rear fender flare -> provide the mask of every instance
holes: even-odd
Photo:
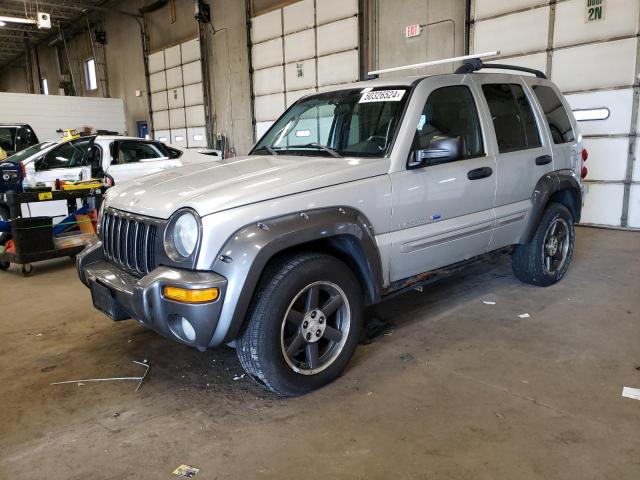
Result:
[[[528,243],[534,236],[545,209],[552,197],[558,192],[567,191],[571,196],[573,205],[569,207],[576,223],[580,220],[582,201],[582,194],[580,184],[574,171],[572,170],[558,170],[547,174],[541,177],[537,183],[531,198],[532,206],[531,212],[520,243]]]

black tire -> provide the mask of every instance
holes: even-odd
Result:
[[[10,267],[10,262],[0,261],[0,271],[7,271]]]
[[[557,203],[550,203],[543,214],[534,236],[528,244],[517,245],[512,255],[512,269],[515,276],[522,282],[539,286],[550,286],[562,279],[568,269],[573,253],[575,236],[574,221],[571,213],[564,205]],[[557,230],[566,230],[566,238],[557,233],[555,237],[555,250],[551,232],[555,224]],[[562,255],[562,261],[555,260],[556,256],[550,256],[550,252],[555,252],[558,257]]]
[[[354,352],[359,339],[362,325],[362,295],[359,282],[349,267],[332,256],[316,253],[301,253],[289,258],[277,260],[268,265],[258,286],[243,329],[236,341],[236,350],[241,364],[247,373],[273,392],[286,397],[302,395],[322,387],[337,378],[346,367]],[[321,335],[316,323],[325,320],[322,308],[330,312],[329,301],[340,296],[339,305],[335,313],[326,313],[325,329]],[[297,340],[301,345],[297,357],[286,353]],[[310,329],[317,333],[318,339],[310,338]],[[313,301],[310,293],[313,289],[319,290]],[[315,350],[314,360],[309,360],[311,353],[306,349]],[[291,314],[295,314],[295,322],[290,322]],[[302,302],[306,305],[300,309],[297,302]],[[314,303],[318,308],[306,308]],[[336,331],[341,335],[335,338]]]
[[[23,264],[21,268],[21,272],[24,277],[28,277],[28,276],[32,275],[34,270],[32,264]]]

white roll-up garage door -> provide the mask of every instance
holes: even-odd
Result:
[[[197,38],[162,50],[149,55],[149,65],[152,113],[154,132],[154,138],[164,142],[190,148],[207,146],[205,114],[199,40]]]
[[[585,146],[589,152],[587,184],[589,188],[583,212],[582,223],[628,228],[640,228],[640,163],[637,159],[638,111],[638,75],[640,71],[639,51],[640,3],[636,0],[565,0],[551,1],[529,0],[472,0],[472,52],[500,50],[500,62],[530,67],[544,71],[562,90],[579,118]]]
[[[333,85],[347,84],[359,80],[359,51],[358,0],[302,0],[251,19],[251,49],[256,137],[260,138],[286,108],[303,96]]]

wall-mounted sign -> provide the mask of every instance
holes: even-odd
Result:
[[[587,23],[597,21],[604,20],[605,16],[605,10],[606,0],[586,0],[585,20]]]
[[[302,63],[297,63],[296,66],[297,78],[303,78],[304,76],[304,64]]]
[[[411,38],[419,36],[421,34],[422,28],[420,24],[413,24],[415,25],[410,25],[405,27],[405,37],[407,38]]]

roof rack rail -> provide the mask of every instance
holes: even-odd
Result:
[[[487,52],[444,59],[426,62],[415,64],[376,70],[368,72],[368,76],[375,78],[375,77],[380,74],[401,71],[415,69],[444,64],[452,63],[461,61],[464,62],[476,59],[480,59],[482,57],[491,57],[499,55],[500,51],[494,51],[492,52]]]
[[[518,71],[533,74],[538,78],[547,79],[546,75],[542,71],[525,67],[503,64],[484,64],[480,58],[472,58],[464,61],[462,66],[455,71],[456,74],[463,74],[476,72],[485,68]]]

